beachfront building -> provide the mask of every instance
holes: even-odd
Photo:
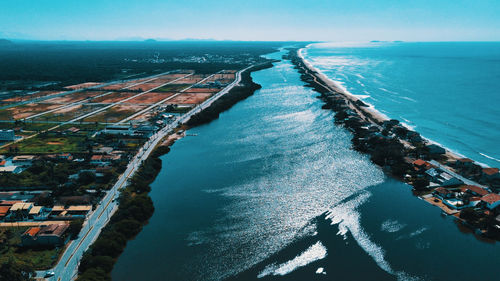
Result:
[[[500,178],[499,168],[483,168],[482,171],[481,177],[481,181],[484,182],[490,183],[496,180],[499,180]]]
[[[446,153],[445,149],[440,146],[439,146],[435,144],[429,144],[431,145],[427,145],[428,150],[429,148],[429,153],[432,154],[444,154]]]
[[[25,231],[21,236],[21,242],[24,247],[41,246],[60,246],[65,244],[65,240],[64,234],[68,228],[68,224],[52,224],[42,227],[32,227]]]

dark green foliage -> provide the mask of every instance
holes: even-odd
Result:
[[[27,264],[17,261],[13,258],[9,258],[7,262],[0,265],[0,281],[23,281],[34,280],[30,277],[35,273],[32,267]]]
[[[76,239],[81,231],[84,220],[82,219],[71,220],[68,230],[69,235],[70,234],[71,239]]]

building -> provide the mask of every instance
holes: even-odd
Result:
[[[24,202],[20,203],[17,203],[13,204],[9,211],[12,213],[20,213],[24,216],[28,216],[30,211],[33,207],[33,203],[29,203]]]
[[[31,208],[28,214],[28,217],[31,219],[33,219],[39,216],[41,212],[43,207],[41,206],[35,206]]]
[[[483,168],[482,171],[481,177],[481,181],[486,182],[491,182],[495,180],[500,179],[499,169],[497,168]]]
[[[431,169],[433,166],[429,163],[428,162],[421,159],[418,159],[413,162],[414,169],[418,172],[424,172],[427,170]]]
[[[13,157],[12,162],[12,163],[17,165],[18,166],[30,166],[35,158],[35,156],[31,155],[21,155]]]
[[[462,159],[458,159],[455,163],[456,168],[466,171],[472,169],[474,162],[472,159],[466,158],[460,158]]]
[[[488,194],[489,192],[489,191],[480,187],[472,185],[467,185],[466,187],[465,185],[466,191],[466,192],[474,196],[484,196]]]
[[[2,219],[6,217],[9,212],[9,211],[11,207],[9,206],[0,206],[0,219]]]
[[[433,193],[439,198],[443,200],[456,197],[455,196],[455,193],[452,191],[443,187],[439,187],[435,189]]]
[[[499,195],[495,193],[489,193],[481,198],[481,203],[485,204],[485,207],[489,209],[490,210],[492,210],[500,206],[500,195]]]
[[[14,141],[15,139],[15,134],[14,130],[9,129],[7,130],[0,130],[0,141]]]
[[[88,212],[92,210],[92,205],[74,205],[66,207],[61,205],[57,205],[52,208],[50,215],[52,218],[61,219],[68,219],[85,218]]]
[[[20,167],[16,166],[0,166],[0,173],[12,173],[17,174],[23,171],[22,170]]]
[[[47,226],[41,227],[32,227],[27,230],[21,235],[21,239],[22,245],[26,247],[37,246],[60,246],[65,244],[65,239],[64,234],[68,228],[68,224],[52,224]]]
[[[432,154],[444,154],[446,153],[445,149],[440,146],[439,146],[435,144],[429,144],[431,145],[427,145],[428,150],[429,148],[429,153]]]
[[[128,135],[134,135],[135,132],[131,126],[108,126],[102,131],[101,132],[101,133],[108,134]]]

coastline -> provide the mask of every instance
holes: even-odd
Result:
[[[326,89],[333,91],[342,95],[347,99],[353,104],[361,102],[361,103],[366,104],[366,103],[356,96],[348,91],[337,82],[328,77],[323,73],[315,67],[303,56],[302,52],[304,49],[309,47],[309,44],[306,47],[298,49],[297,56],[302,60],[304,64],[314,75],[318,79],[323,83]],[[369,105],[358,108],[366,113],[372,117],[377,124],[381,123],[385,121],[391,120],[389,117],[379,111],[372,105],[367,104]],[[461,158],[465,158],[466,156],[453,151],[443,146],[439,143],[427,138],[422,136],[426,144],[434,144],[442,147],[446,150],[445,154],[448,161],[455,161]],[[489,167],[488,165],[475,161],[484,167]],[[409,130],[413,129],[408,128]]]
[[[317,69],[302,55],[303,48],[290,48],[289,53],[286,57],[295,65],[307,86],[312,88],[320,94],[319,98],[326,102],[322,108],[332,110],[335,114],[335,123],[343,126],[353,134],[352,142],[354,150],[368,154],[373,162],[382,168],[385,173],[413,187],[413,194],[430,204],[441,208],[444,214],[450,215],[457,219],[460,223],[482,236],[500,240],[500,225],[495,222],[495,207],[488,207],[483,198],[489,196],[500,196],[494,192],[499,189],[498,182],[491,180],[484,182],[484,170],[493,169],[472,160],[450,150],[431,140],[421,137],[419,133],[405,126],[398,120],[390,119],[372,106],[368,105]],[[479,189],[486,193],[477,197],[480,193],[473,193],[475,188]],[[453,183],[439,177],[452,177]],[[433,170],[438,176],[427,174],[428,170]],[[459,200],[459,203],[453,203],[448,199]],[[462,166],[464,162],[468,162],[471,166]],[[440,193],[444,191],[447,195]]]

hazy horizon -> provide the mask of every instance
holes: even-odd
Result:
[[[490,0],[480,1],[459,0],[455,1],[433,1],[423,0],[394,2],[389,0],[349,1],[345,0],[327,1],[323,0],[307,3],[296,0],[252,1],[240,3],[225,0],[217,1],[207,1],[195,0],[181,2],[152,0],[147,2],[134,0],[112,1],[52,1],[42,0],[37,2],[22,0],[4,3],[0,13],[0,38],[34,40],[61,41],[139,41],[151,38],[157,40],[178,40],[195,39],[199,40],[264,41],[349,41],[364,42],[373,40],[390,41],[500,41],[500,20],[497,16],[500,11],[500,2]]]

